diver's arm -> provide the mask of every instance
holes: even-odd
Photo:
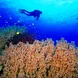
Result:
[[[40,19],[38,18],[37,16],[36,20]]]
[[[38,20],[40,16],[39,14],[36,18],[36,20]]]

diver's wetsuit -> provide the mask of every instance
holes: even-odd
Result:
[[[21,9],[20,12],[26,14],[28,16],[32,16],[36,17],[36,20],[38,20],[40,16],[41,13],[42,15],[42,11],[36,10],[35,10],[31,12],[30,12],[26,10]]]

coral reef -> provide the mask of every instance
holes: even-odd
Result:
[[[3,73],[0,77],[1,78],[78,78],[78,48],[73,45],[72,44],[67,42],[66,40],[62,39],[61,40],[57,42],[56,46],[54,46],[54,42],[50,39],[46,39],[48,40],[43,41],[45,40],[39,41],[35,40],[33,44],[26,43],[20,42],[16,45],[14,45],[11,43],[10,42],[10,46],[5,49],[3,54],[0,58],[0,64],[3,64],[4,66]]]
[[[26,27],[24,26],[20,26],[12,25],[14,26],[1,27],[0,30],[0,52],[5,45],[8,40],[9,39],[15,35],[16,34],[18,33],[16,32],[23,33],[26,29]]]

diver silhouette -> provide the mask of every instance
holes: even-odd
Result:
[[[31,12],[28,11],[23,9],[20,9],[19,11],[24,14],[28,16],[32,16],[36,17],[36,20],[38,20],[40,16],[41,13],[42,15],[42,11],[38,10],[35,10]]]

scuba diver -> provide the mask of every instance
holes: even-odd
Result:
[[[31,12],[28,11],[23,9],[20,9],[19,11],[24,14],[28,16],[32,16],[36,17],[36,20],[38,20],[40,16],[41,13],[42,15],[42,11],[38,10],[35,10]]]

